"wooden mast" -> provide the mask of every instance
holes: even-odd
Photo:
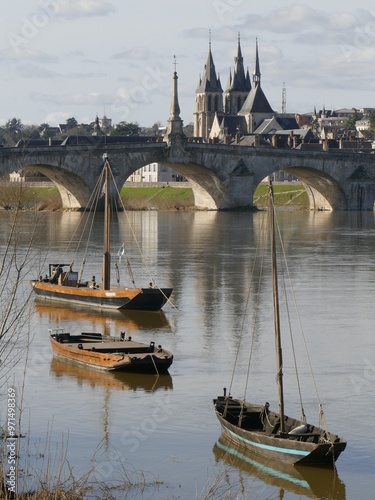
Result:
[[[270,209],[271,231],[271,249],[272,269],[273,291],[274,322],[275,334],[276,362],[277,360],[277,377],[279,400],[280,430],[280,434],[285,434],[284,403],[283,380],[283,365],[281,341],[280,322],[279,297],[278,286],[277,269],[276,246],[275,210],[274,205],[273,187],[271,178],[269,176],[269,193]]]
[[[110,290],[110,209],[109,202],[110,204],[109,189],[109,171],[110,167],[107,155],[104,155],[105,182],[105,187],[104,192],[105,196],[104,205],[104,249],[102,266],[103,282],[103,290]]]

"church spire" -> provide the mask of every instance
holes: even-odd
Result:
[[[243,60],[240,41],[240,33],[238,33],[238,39],[237,54],[234,60],[234,69],[233,82],[232,86],[233,90],[237,90],[241,91],[246,90],[245,75]]]
[[[165,134],[168,136],[175,134],[183,134],[183,122],[180,116],[180,109],[178,99],[178,79],[176,67],[177,65],[176,56],[174,56],[174,67],[173,82],[172,99],[170,111],[170,117],[168,121],[167,133]]]
[[[225,93],[224,100],[224,110],[226,114],[236,115],[238,113],[246,99],[251,89],[251,84],[248,72],[245,74],[244,64],[241,47],[240,34],[238,32],[237,51],[234,60],[233,76],[230,71],[230,76]]]
[[[177,64],[176,57],[174,54],[174,60],[173,64],[174,64],[173,86],[172,100],[170,112],[170,118],[171,120],[180,119],[180,109],[178,99],[178,87],[177,82],[178,78],[177,73]]]
[[[255,62],[253,76],[253,81],[254,85],[260,85],[261,79],[260,66],[259,62],[258,45],[258,41],[256,37],[256,49]]]
[[[206,63],[204,67],[203,76],[200,78],[198,87],[196,92],[222,92],[222,88],[220,80],[220,77],[216,75],[216,71],[213,59],[211,48],[211,31],[209,31],[209,49]]]

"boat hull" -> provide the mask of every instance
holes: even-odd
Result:
[[[268,485],[304,498],[323,499],[345,499],[345,485],[338,476],[336,468],[332,467],[310,467],[302,465],[298,465],[288,464],[280,460],[276,461],[256,455],[252,453],[246,453],[243,447],[238,447],[223,434],[222,434],[214,446],[213,450],[216,460],[235,468],[243,473],[263,482]]]
[[[64,342],[58,341],[59,335],[51,334],[50,340],[54,355],[59,359],[68,360],[77,364],[106,371],[122,371],[140,373],[168,373],[168,369],[171,365],[173,361],[173,355],[168,351],[161,349],[154,349],[144,344],[137,344],[133,351],[127,352],[126,346],[135,344],[128,342],[112,342],[111,350],[107,348],[108,343],[95,342],[95,344],[85,344],[84,341]]]
[[[30,283],[34,291],[38,298],[62,302],[77,304],[94,307],[113,309],[136,310],[159,311],[165,304],[171,295],[173,290],[172,288],[166,288],[162,289],[156,288],[137,288],[115,287],[111,288],[111,290],[93,289],[87,286],[79,287],[60,285],[37,280],[31,280]]]
[[[140,293],[133,298],[130,302],[125,305],[122,309],[136,310],[159,311],[165,304],[169,299],[173,291],[173,288],[142,288]]]
[[[244,423],[241,427],[237,424],[239,403],[234,411],[229,407],[225,415],[225,403],[221,397],[214,401],[215,412],[222,428],[223,433],[232,443],[246,451],[262,457],[294,465],[299,464],[332,466],[346,446],[346,442],[333,434],[324,439],[324,430],[313,427],[313,432],[305,435],[287,435],[282,436],[278,433],[269,432],[259,424],[254,425],[254,429]],[[293,426],[303,425],[303,422],[284,417],[288,420],[293,421]],[[260,414],[260,407],[250,407],[248,409],[256,408],[256,413]],[[254,414],[251,419],[255,424]],[[272,414],[274,418],[278,414]]]

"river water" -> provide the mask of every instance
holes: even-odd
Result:
[[[373,496],[375,460],[374,386],[375,372],[375,229],[373,213],[277,212],[320,397],[329,428],[348,440],[348,447],[337,462],[337,474],[318,469],[280,471],[251,457],[238,458],[238,450],[228,449],[228,443],[219,439],[221,432],[211,402],[230,382],[238,338],[242,329],[244,306],[249,291],[252,262],[263,213],[163,212],[150,211],[127,214],[148,267],[146,272],[121,214],[112,237],[113,254],[125,242],[137,285],[147,285],[150,274],[160,286],[174,286],[173,305],[167,305],[161,314],[106,312],[65,307],[32,300],[29,305],[31,338],[26,375],[23,361],[12,369],[8,383],[16,388],[19,399],[24,381],[20,459],[24,467],[29,466],[27,481],[42,477],[41,470],[49,469],[49,475],[67,477],[69,469],[77,479],[90,471],[92,480],[112,486],[127,478],[134,485],[126,492],[111,492],[116,498],[159,499],[248,498],[309,498],[366,499]],[[56,326],[72,332],[91,331],[117,335],[124,330],[136,340],[147,342],[153,340],[175,354],[169,377],[100,373],[52,359],[47,330]],[[61,261],[62,250],[69,241],[81,213],[44,213],[38,215],[36,236],[34,242],[32,271],[23,279],[24,294],[28,289],[27,279],[47,271],[48,262]],[[269,302],[268,275],[264,287],[259,291],[262,311],[254,356],[259,365],[250,382],[251,392],[259,403],[270,401],[272,409],[277,407],[272,326]],[[102,239],[99,214],[95,228],[96,238],[89,248],[87,278],[100,274]],[[285,354],[286,413],[298,417],[299,410],[288,384],[288,374],[291,370],[290,358]],[[25,213],[22,220],[23,228],[19,251],[24,252],[34,221],[34,215]],[[310,385],[304,401],[308,421],[316,423],[318,412]],[[9,230],[6,213],[1,216],[3,246]],[[301,366],[301,385],[308,371],[305,362]],[[105,497],[97,487],[97,498]],[[128,281],[121,270],[122,284]]]

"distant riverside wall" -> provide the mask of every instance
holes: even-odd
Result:
[[[134,182],[126,181],[123,187],[138,187],[136,188],[143,187],[162,187],[166,186],[180,188],[191,188],[191,183],[186,181],[182,182]],[[53,187],[56,185],[52,182],[47,181],[43,182],[37,182],[31,181],[29,182],[22,182],[22,185],[28,187],[41,187],[39,188],[48,187]],[[19,185],[19,182],[1,181],[0,185],[8,187],[9,186],[15,186]]]

